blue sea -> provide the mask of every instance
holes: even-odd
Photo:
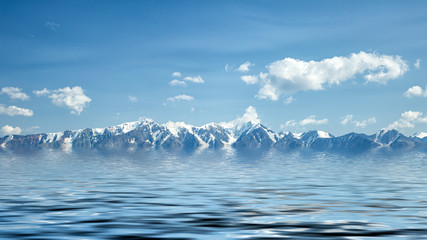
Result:
[[[427,239],[427,154],[423,152],[403,152],[381,151],[358,154],[346,154],[301,151],[285,152],[275,150],[261,151],[240,151],[232,149],[208,150],[180,151],[144,150],[131,153],[73,152],[66,153],[54,150],[25,153],[0,153],[0,239],[281,239]]]

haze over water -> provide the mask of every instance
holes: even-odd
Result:
[[[261,239],[287,237],[291,239],[427,239],[427,154],[423,152],[375,152],[356,155],[346,155],[322,152],[280,152],[275,150],[265,151],[243,152],[229,149],[189,152],[143,151],[124,154],[81,152],[63,153],[48,151],[23,155],[0,153],[0,239],[141,239],[145,238],[174,239]]]

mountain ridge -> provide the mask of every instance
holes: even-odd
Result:
[[[150,118],[142,118],[137,121],[128,122],[104,128],[90,128],[52,133],[44,133],[25,135],[10,135],[0,138],[0,149],[23,149],[60,148],[67,151],[74,149],[86,149],[90,148],[111,150],[116,149],[123,149],[132,150],[149,147],[160,148],[220,148],[224,147],[245,148],[267,148],[271,147],[287,149],[307,148],[321,150],[350,150],[361,151],[384,147],[395,149],[410,148],[427,148],[427,136],[421,133],[408,137],[395,130],[380,130],[372,135],[352,132],[341,136],[335,136],[324,131],[314,130],[302,133],[281,132],[277,133],[261,124],[254,107],[249,107],[243,116],[230,122],[210,123],[198,127],[181,122],[168,122],[160,125]]]

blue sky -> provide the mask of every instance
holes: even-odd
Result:
[[[228,121],[242,115],[249,105],[255,108],[264,124],[276,131],[302,132],[313,129],[324,130],[336,135],[352,132],[373,133],[382,128],[395,128],[408,135],[417,132],[427,132],[426,82],[427,36],[427,1],[358,1],[357,5],[352,1],[0,1],[0,134],[50,132],[91,127],[104,127],[138,119],[143,116],[151,118],[157,122],[180,121],[196,125],[212,122]]]

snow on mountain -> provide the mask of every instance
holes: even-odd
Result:
[[[186,124],[183,122],[170,122],[170,121],[165,124],[163,124],[174,136],[178,137],[180,132],[184,130],[188,131],[189,133],[193,133],[193,130],[194,126]]]
[[[426,137],[427,137],[427,133],[423,132],[418,132],[420,133],[415,133],[414,136],[418,138],[422,139]]]
[[[242,116],[228,122],[211,123],[198,127],[181,122],[168,122],[164,124],[159,124],[148,118],[142,118],[137,121],[124,123],[106,128],[90,128],[53,133],[26,135],[27,136],[13,135],[0,138],[0,149],[53,148],[59,148],[65,151],[83,148],[110,149],[123,149],[134,150],[138,148],[204,148],[208,147],[215,148],[228,147],[241,148],[267,148],[272,147],[286,149],[307,148],[324,150],[341,149],[350,149],[361,151],[382,147],[395,149],[419,147],[427,148],[427,141],[422,139],[427,137],[427,133],[418,133],[413,137],[409,138],[395,130],[381,130],[373,135],[350,133],[342,136],[336,137],[327,132],[315,130],[302,133],[281,132],[276,133],[262,124],[255,109],[250,105]]]
[[[322,131],[317,131],[318,137],[321,138],[332,138],[332,137],[329,133]]]

